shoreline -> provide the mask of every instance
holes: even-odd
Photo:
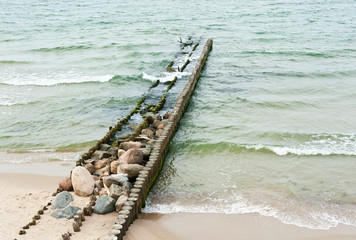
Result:
[[[141,213],[131,226],[123,240],[140,240],[144,239],[151,240],[224,239],[255,240],[259,239],[307,240],[345,240],[356,239],[356,226],[339,225],[328,230],[316,230],[285,224],[272,217],[265,217],[258,214],[241,214],[197,213],[179,213],[169,214]],[[55,219],[49,216],[45,216],[40,220],[38,225],[32,227],[28,230],[26,235],[18,235],[18,231],[29,221],[39,208],[52,199],[52,193],[56,190],[58,182],[62,177],[68,175],[68,171],[64,176],[47,176],[35,174],[13,173],[0,173],[0,186],[3,190],[0,194],[0,212],[1,218],[0,231],[6,239],[46,239],[50,236],[58,238],[69,229],[72,233],[71,221],[64,219]],[[117,217],[117,213],[103,215],[97,215],[87,218],[83,225],[81,232],[75,234],[70,238],[79,240],[102,239],[110,231]],[[80,204],[85,199],[77,199],[75,203]],[[49,173],[56,173],[52,169]],[[53,162],[49,166],[54,167]]]

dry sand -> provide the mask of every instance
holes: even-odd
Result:
[[[356,227],[343,225],[327,230],[312,230],[291,225],[286,225],[271,217],[263,217],[256,214],[236,215],[214,214],[141,214],[128,231],[125,240],[187,240],[191,239],[198,240],[202,239],[206,240],[213,239],[226,240],[230,239],[249,240],[271,239],[276,240],[344,240],[356,239]],[[72,220],[62,219],[55,219],[50,216],[53,210],[47,210],[36,226],[31,226],[26,235],[18,235],[19,230],[30,221],[40,208],[53,199],[52,194],[56,189],[58,182],[63,176],[56,177],[13,173],[7,174],[1,173],[0,178],[0,217],[1,221],[0,228],[0,240],[16,239],[20,240],[25,239],[61,239],[61,234],[68,231],[72,232]],[[102,239],[108,233],[116,219],[118,213],[112,213],[102,216],[94,214],[86,219],[80,232],[73,235],[71,239],[84,240]],[[75,197],[74,205],[80,206],[88,204],[88,198]]]

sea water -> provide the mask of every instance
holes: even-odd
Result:
[[[182,212],[212,212],[232,214],[256,213],[277,218],[283,222],[311,228],[326,229],[341,223],[356,225],[356,20],[356,2],[352,0],[333,0],[317,1],[305,0],[175,1],[68,1],[0,0],[0,164],[22,164],[52,160],[74,162],[83,149],[87,148],[106,133],[108,126],[127,115],[156,79],[167,80],[166,67],[180,51],[178,40],[190,37],[203,45],[208,38],[214,38],[214,46],[195,92],[172,143],[160,176],[149,195],[145,211],[165,213]]]

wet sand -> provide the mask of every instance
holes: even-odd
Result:
[[[224,239],[255,240],[259,239],[288,240],[347,240],[356,239],[356,227],[342,225],[326,230],[312,230],[282,223],[278,220],[271,217],[265,217],[255,214],[236,215],[216,214],[147,214],[143,213],[131,226],[124,239],[129,240],[195,240]],[[67,231],[73,232],[71,225],[73,220],[61,219],[54,219],[50,215],[53,210],[46,211],[36,226],[30,227],[26,235],[19,236],[18,233],[22,226],[27,224],[42,206],[53,199],[52,194],[56,189],[59,180],[66,175],[56,176],[46,176],[18,173],[0,173],[0,217],[1,221],[0,228],[1,235],[0,239],[61,239],[61,235]],[[86,219],[80,232],[73,235],[71,239],[86,240],[103,239],[111,228],[117,217],[117,213],[112,213],[103,216],[94,214]],[[81,206],[87,204],[88,198],[75,197],[74,205]]]

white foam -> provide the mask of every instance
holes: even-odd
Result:
[[[354,134],[348,135],[327,135],[314,135],[313,140],[294,146],[276,146],[260,145],[252,145],[244,146],[248,149],[254,149],[259,150],[264,148],[268,149],[281,156],[289,154],[302,155],[338,155],[345,155],[352,156],[356,155],[356,137]]]
[[[79,73],[69,72],[67,73],[51,73],[44,75],[36,74],[22,75],[20,74],[16,75],[12,75],[10,79],[7,75],[6,79],[0,77],[0,82],[4,84],[18,86],[34,85],[35,86],[51,86],[61,84],[81,83],[86,82],[107,82],[112,79],[113,75],[89,76],[81,75]]]
[[[162,82],[165,82],[172,81],[175,77],[180,78],[183,76],[189,75],[191,73],[187,72],[164,72],[162,76],[159,77],[147,74],[148,73],[143,72],[142,74],[142,78],[145,79],[152,81],[160,80],[158,81]]]

